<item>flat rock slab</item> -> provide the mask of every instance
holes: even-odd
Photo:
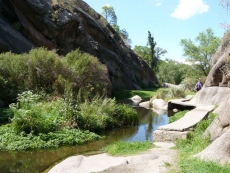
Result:
[[[187,99],[175,99],[173,100],[169,100],[169,103],[181,105],[186,106],[191,106],[196,107],[196,104],[191,102]]]
[[[214,109],[214,105],[202,105],[198,106],[194,109],[186,113],[183,117],[178,120],[174,122],[163,126],[159,126],[158,129],[159,130],[174,131],[178,131],[182,132],[184,131],[188,131],[189,129],[190,128],[194,126],[200,121],[205,118],[206,115],[208,115],[208,113]]]
[[[167,171],[167,164],[174,165],[177,154],[175,150],[171,149],[174,145],[171,143],[155,143],[156,147],[138,155],[130,156],[114,157],[107,154],[102,154],[90,156],[81,156],[83,155],[73,156],[68,158],[53,167],[48,173],[90,173],[94,172],[101,173],[151,173],[163,173]]]
[[[182,131],[184,132],[175,131],[159,130],[155,130],[153,134],[153,138],[154,142],[174,142],[178,139],[186,139],[189,132],[190,131]]]

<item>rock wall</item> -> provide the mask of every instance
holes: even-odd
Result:
[[[121,38],[100,14],[96,13],[88,4],[81,0],[19,0],[0,0],[0,53],[10,51],[17,53],[27,52],[33,48],[42,46],[50,49],[55,49],[59,55],[64,55],[73,50],[78,48],[84,53],[88,53],[98,58],[101,62],[107,66],[109,73],[109,77],[113,87],[113,90],[123,89],[137,89],[153,87],[157,85],[158,81],[154,73],[149,67],[146,62],[139,57],[127,46],[125,44]]]
[[[229,31],[225,33],[225,34],[222,40],[222,43],[213,57],[213,62],[215,63],[212,68],[207,78],[204,86],[195,96],[191,101],[200,104],[213,104],[219,107],[214,111],[217,115],[215,119],[207,129],[204,135],[209,135],[212,142],[211,145],[204,150],[200,153],[196,155],[202,159],[214,161],[223,164],[225,163],[230,164],[230,149],[229,151],[230,141],[229,135],[230,133],[230,87],[230,64],[230,42]]]

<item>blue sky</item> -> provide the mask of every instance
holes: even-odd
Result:
[[[83,0],[101,15],[103,5],[109,5],[113,7],[117,16],[117,23],[120,27],[120,29],[126,29],[132,42],[132,49],[135,45],[146,46],[148,35],[148,31],[150,31],[156,42],[157,46],[167,50],[169,52],[161,59],[169,58],[178,61],[185,61],[185,57],[183,57],[183,50],[180,44],[180,39],[191,39],[193,42],[200,32],[204,32],[207,28],[211,28],[213,31],[215,36],[222,38],[225,32],[225,28],[221,27],[221,23],[227,22],[226,20],[228,15],[225,9],[222,8],[219,4],[219,0],[131,0]]]

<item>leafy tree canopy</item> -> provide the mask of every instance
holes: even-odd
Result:
[[[158,80],[162,83],[166,82],[169,83],[176,84],[180,84],[183,80],[183,79],[191,74],[192,69],[189,65],[178,62],[174,60],[167,59],[164,61],[160,60],[157,67],[157,74]]]
[[[191,63],[199,74],[202,75],[207,76],[211,68],[211,59],[212,55],[216,52],[217,49],[220,44],[220,38],[216,37],[213,32],[211,28],[208,28],[205,32],[201,32],[195,39],[195,43],[194,41],[193,43],[191,39],[182,39],[181,42],[180,42],[183,48],[184,54],[182,54],[186,57],[186,61]]]
[[[106,5],[102,7],[102,16],[107,20],[110,25],[116,25],[117,23],[117,17],[115,13],[114,8],[112,6],[108,6]]]
[[[157,43],[155,42],[153,37],[151,35],[150,31],[148,31],[148,39],[147,46],[135,46],[134,48],[134,52],[144,59],[148,64],[150,67],[156,70],[158,61],[160,60],[161,56],[164,56],[167,52],[166,50],[159,47],[156,47]]]
[[[102,13],[101,13],[102,15],[113,28],[120,36],[126,45],[126,46],[130,47],[132,42],[127,31],[124,29],[120,29],[119,25],[117,25],[117,18],[114,8],[112,6],[108,6],[106,5],[102,7]]]

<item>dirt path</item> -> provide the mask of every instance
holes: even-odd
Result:
[[[169,167],[175,165],[177,155],[176,150],[170,148],[175,145],[171,143],[155,143],[156,147],[149,150],[141,154],[133,156],[120,157],[116,157],[110,156],[106,154],[102,154],[91,156],[74,156],[70,157],[53,167],[48,173],[88,173],[92,172],[109,173],[120,173],[124,172],[129,173],[163,173],[167,171]]]

